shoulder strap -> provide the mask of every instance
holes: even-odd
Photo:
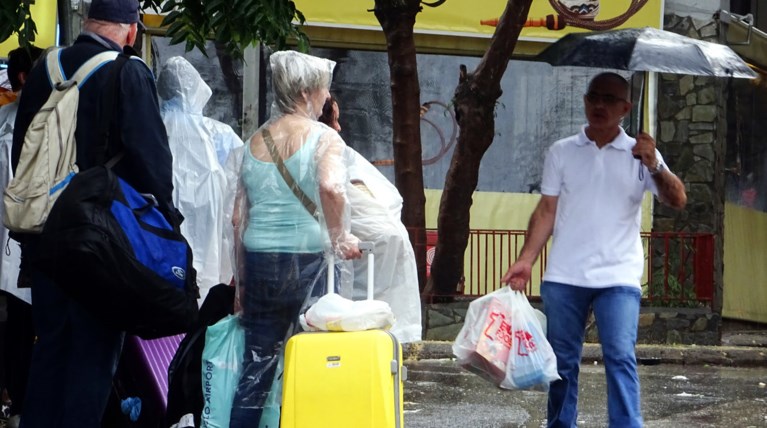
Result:
[[[71,79],[67,79],[62,69],[60,59],[60,55],[63,49],[59,48],[48,53],[46,57],[46,64],[49,78],[52,86],[67,80],[75,80],[80,88],[85,83],[92,73],[105,64],[114,60],[118,56],[119,52],[115,51],[106,51],[94,56],[80,66]]]
[[[283,160],[279,154],[273,141],[270,133],[267,129],[263,129],[262,134],[271,156],[281,175],[294,194],[309,213],[311,215],[316,219],[318,219],[317,209],[316,205],[297,184],[285,165]]]
[[[61,69],[60,61],[59,56],[61,51],[61,47],[57,49],[53,49],[47,54],[46,58],[46,62],[47,72],[51,86],[52,87],[66,80]]]
[[[114,61],[120,52],[109,50],[96,55],[91,58],[79,67],[71,79],[77,82],[79,87],[81,87],[93,73],[106,63]]]

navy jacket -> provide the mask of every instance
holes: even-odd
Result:
[[[172,157],[165,129],[159,109],[154,77],[150,69],[141,60],[128,60],[119,74],[119,95],[114,108],[111,130],[115,134],[119,134],[125,155],[113,169],[117,175],[128,182],[139,192],[153,194],[158,201],[161,211],[172,221],[177,221],[172,199]],[[105,65],[92,74],[80,89],[80,94],[75,135],[77,147],[77,165],[82,172],[95,164],[91,154],[98,134],[103,93],[112,62]],[[40,61],[29,74],[21,95],[14,130],[11,162],[15,173],[26,131],[33,117],[45,103],[52,90],[47,74],[45,61]],[[71,77],[82,64],[95,55],[109,49],[121,51],[119,46],[111,41],[91,33],[82,33],[73,45],[61,51],[61,66],[66,77]],[[121,147],[112,147],[109,156],[118,152]]]

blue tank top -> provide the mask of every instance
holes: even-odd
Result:
[[[248,225],[243,236],[243,243],[247,251],[258,252],[309,253],[321,252],[323,248],[323,239],[319,222],[306,209],[287,184],[274,163],[261,161],[255,158],[248,148],[243,159],[241,175],[248,197]],[[319,206],[317,170],[314,158],[321,132],[312,132],[305,143],[289,158],[283,161],[295,181],[311,200]]]

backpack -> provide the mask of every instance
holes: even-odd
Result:
[[[57,49],[48,53],[46,59],[47,72],[52,88],[51,94],[46,102],[33,118],[25,135],[15,175],[3,193],[3,203],[6,211],[2,222],[9,230],[19,233],[41,233],[52,206],[72,178],[78,171],[76,163],[76,147],[74,133],[76,128],[79,97],[79,90],[91,74],[105,64],[114,60],[119,53],[115,51],[109,51],[96,55],[81,66],[69,80],[63,74],[59,58],[61,50]]]
[[[101,102],[100,117],[97,121],[99,140],[94,144],[95,165],[74,175],[53,206],[40,236],[37,251],[32,258],[35,268],[49,276],[63,291],[100,320],[116,329],[148,339],[186,333],[198,317],[196,274],[192,261],[192,251],[180,230],[180,221],[172,212],[165,216],[158,208],[155,196],[140,193],[111,169],[123,156],[122,152],[105,162],[110,144],[119,148],[119,132],[108,132],[119,92],[119,72],[129,58],[121,53],[110,70]]]

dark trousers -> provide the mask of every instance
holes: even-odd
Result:
[[[276,367],[286,339],[295,331],[299,313],[307,305],[309,297],[318,297],[325,293],[327,269],[322,254],[264,253],[248,252],[246,256],[246,274],[244,294],[241,298],[242,313],[241,322],[245,331],[245,353],[240,381],[235,394],[229,428],[257,427],[275,375]]]
[[[25,404],[21,420],[21,428],[99,428],[111,389],[112,381],[123,345],[124,333],[114,330],[92,316],[64,294],[48,277],[37,271],[31,271],[34,324],[38,339],[33,351]]]
[[[12,402],[11,414],[20,414],[23,408],[27,380],[35,337],[31,305],[12,294],[1,290],[0,295],[6,300],[6,306],[7,318],[4,324],[4,330],[2,348],[2,353],[4,380],[4,385]]]

